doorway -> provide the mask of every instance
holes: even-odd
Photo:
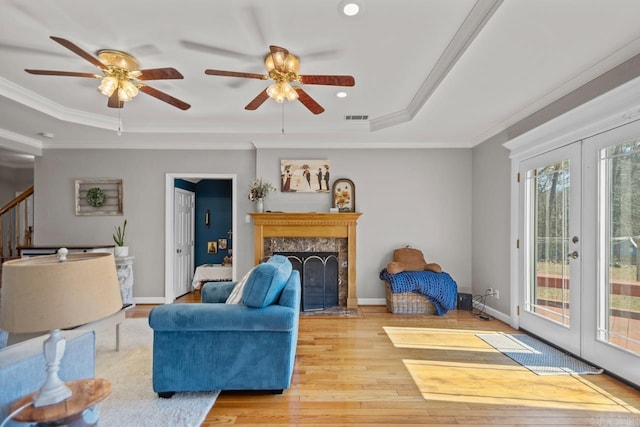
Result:
[[[237,178],[235,174],[216,174],[194,173],[167,173],[165,176],[165,303],[172,303],[178,295],[176,295],[176,287],[175,282],[176,272],[179,271],[179,260],[175,257],[178,250],[184,251],[186,249],[180,246],[175,230],[180,228],[179,224],[180,220],[175,213],[176,203],[174,192],[175,183],[176,179],[180,179],[195,182],[202,180],[222,180],[231,181],[231,232],[229,236],[236,236],[237,198],[236,184]],[[235,281],[236,275],[237,258],[232,265],[232,276]],[[193,268],[190,268],[188,281],[193,279]],[[234,252],[234,256],[239,253],[236,246]],[[192,240],[191,245],[191,253],[193,253],[193,246],[194,242]]]

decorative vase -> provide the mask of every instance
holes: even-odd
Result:
[[[116,257],[124,257],[128,256],[128,246],[115,246],[114,255]]]
[[[263,198],[258,198],[256,201],[256,212],[260,212],[258,213],[264,212],[264,202]]]

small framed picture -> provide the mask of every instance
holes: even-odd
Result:
[[[355,212],[355,184],[350,179],[342,178],[337,180],[333,183],[332,190],[332,203],[331,207],[336,208],[341,212]]]
[[[218,249],[221,250],[226,250],[227,248],[227,239],[221,238],[222,239],[218,239]]]
[[[218,243],[214,241],[209,241],[207,245],[207,252],[210,254],[216,254],[218,251]]]

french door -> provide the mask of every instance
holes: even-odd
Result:
[[[640,281],[638,246],[640,238],[640,124],[633,123],[565,146],[520,163],[521,227],[522,244],[520,253],[519,326],[635,384],[640,384]]]
[[[593,238],[594,243],[584,248],[584,257],[594,261],[584,267],[583,292],[593,296],[589,309],[584,311],[583,318],[588,327],[583,330],[582,357],[640,386],[640,256],[638,250],[640,235],[640,123],[635,122],[598,135],[585,140],[583,150],[584,163],[588,172],[584,177],[585,187],[594,189],[584,194],[583,221],[595,232]]]
[[[520,291],[520,313],[519,326],[554,343],[563,343],[564,348],[573,353],[580,353],[581,325],[581,265],[583,261],[581,254],[580,175],[580,143],[575,143],[522,162],[520,172],[524,230],[521,263],[523,267],[523,287]]]

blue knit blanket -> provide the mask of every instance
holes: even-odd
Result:
[[[387,281],[390,285],[392,293],[396,293],[415,292],[423,295],[434,305],[437,315],[444,315],[447,311],[455,308],[457,300],[457,284],[447,272],[437,273],[430,271],[421,271],[403,272],[395,274],[388,273],[386,268],[381,271],[379,276],[381,280]]]

